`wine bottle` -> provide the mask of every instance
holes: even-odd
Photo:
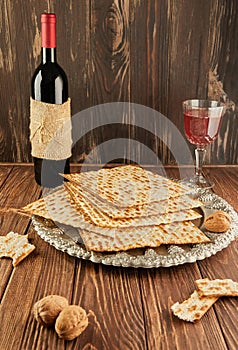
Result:
[[[68,83],[66,74],[57,62],[56,55],[56,15],[53,13],[45,13],[41,15],[41,53],[42,59],[41,63],[35,71],[32,78],[31,92],[31,111],[30,134],[35,174],[35,179],[38,184],[47,187],[55,187],[63,183],[63,178],[58,174],[70,172],[71,140],[70,103],[68,96]]]

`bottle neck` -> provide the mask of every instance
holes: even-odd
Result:
[[[51,13],[47,13],[49,14],[42,14],[41,17],[41,33],[42,55],[42,59],[43,63],[50,62],[56,62],[56,18],[55,14]]]
[[[56,57],[56,48],[48,48],[42,47],[42,63],[44,64],[48,62],[56,63],[57,62]]]

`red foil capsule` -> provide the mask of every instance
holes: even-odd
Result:
[[[45,13],[41,15],[41,31],[42,47],[45,48],[56,48],[56,15],[52,13]]]

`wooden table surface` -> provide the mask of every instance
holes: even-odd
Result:
[[[30,242],[36,246],[35,251],[13,269],[11,258],[0,258],[0,296],[1,300],[0,317],[0,350],[82,349],[86,350],[139,349],[180,349],[184,350],[189,349],[238,349],[237,321],[238,317],[238,297],[220,298],[201,320],[194,324],[185,322],[172,315],[170,307],[174,302],[186,300],[195,288],[194,280],[201,278],[230,278],[238,282],[238,240],[233,241],[227,248],[213,256],[202,261],[167,268],[147,269],[122,268],[100,265],[72,257],[56,249],[41,239],[33,229],[30,219],[11,212],[0,214],[0,234],[5,235],[10,231],[29,235]],[[32,306],[39,299],[50,294],[64,295],[72,304],[80,304],[89,314],[89,326],[79,337],[72,341],[66,341],[59,339],[54,330],[45,328],[35,321],[32,314]],[[41,194],[41,190],[34,180],[32,165],[0,164],[0,208],[19,207],[39,198]],[[238,187],[238,166],[217,166],[205,168],[205,174],[215,182],[214,192],[225,199],[238,211],[237,191]],[[174,170],[169,170],[172,176]]]

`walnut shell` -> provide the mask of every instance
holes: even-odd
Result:
[[[230,216],[226,213],[222,211],[217,211],[207,216],[209,217],[205,218],[204,225],[207,230],[212,232],[221,233],[226,231],[229,229],[231,220]]]
[[[60,312],[67,306],[68,306],[68,300],[65,298],[61,296],[57,295],[49,295],[45,297],[36,302],[33,307],[33,313],[36,320],[41,324],[45,326],[49,326],[53,325]]]
[[[86,311],[81,307],[77,305],[69,305],[62,310],[57,319],[55,325],[55,329],[59,337],[66,340],[71,340],[75,338],[81,334],[86,328],[88,325],[88,318],[86,314]]]

